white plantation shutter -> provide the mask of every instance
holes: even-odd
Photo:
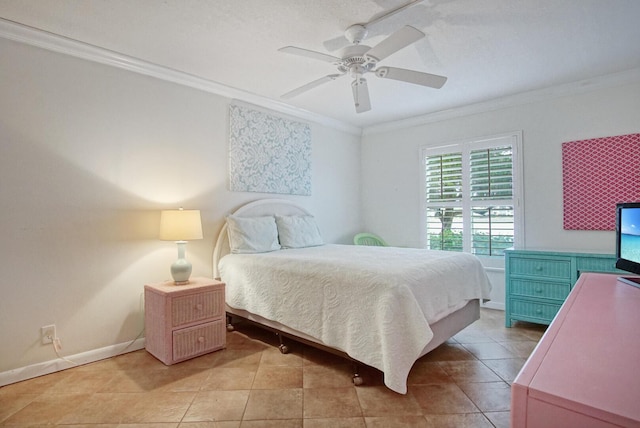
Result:
[[[504,249],[514,246],[517,240],[516,231],[521,221],[517,204],[519,192],[518,168],[519,134],[510,134],[493,138],[454,144],[436,148],[423,148],[426,231],[426,248],[456,251],[465,251],[480,255],[503,256]]]
[[[480,150],[472,150],[470,153],[470,183],[471,199],[475,201],[480,200],[488,200],[511,199],[513,195],[512,181],[513,163],[511,146],[504,146],[502,147],[488,148]]]
[[[427,200],[431,202],[461,201],[462,177],[462,153],[450,153],[445,155],[428,156],[426,159],[426,166],[425,170],[426,174]]]

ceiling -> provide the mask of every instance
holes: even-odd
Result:
[[[447,76],[449,80],[440,90],[377,77],[372,73],[367,74],[372,110],[359,114],[355,112],[349,78],[337,79],[286,101],[279,98],[282,94],[311,81],[337,72],[332,64],[309,58],[278,52],[279,48],[290,45],[339,56],[339,49],[347,44],[343,35],[346,28],[355,23],[364,23],[413,0],[23,0],[0,0],[0,18],[12,21],[193,75],[361,128],[537,90],[640,68],[640,0],[424,0],[372,26],[363,44],[373,46],[404,25],[412,25],[427,36],[381,61],[380,65],[404,68]]]

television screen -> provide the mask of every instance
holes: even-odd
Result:
[[[617,258],[616,267],[623,270],[637,274],[640,274],[640,202],[638,203],[626,203],[618,204],[616,208],[616,256]],[[640,282],[640,278],[624,278],[635,283]]]

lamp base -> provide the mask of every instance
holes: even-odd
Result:
[[[191,274],[192,270],[192,265],[185,257],[185,250],[186,242],[182,241],[177,242],[178,246],[179,253],[178,258],[171,266],[171,274],[174,280],[175,285],[184,285],[189,283],[189,278]]]

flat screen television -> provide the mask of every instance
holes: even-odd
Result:
[[[633,203],[620,203],[616,205],[616,268],[640,275],[640,201]],[[624,282],[635,286],[640,287],[640,278],[636,277],[620,277],[619,279]]]

